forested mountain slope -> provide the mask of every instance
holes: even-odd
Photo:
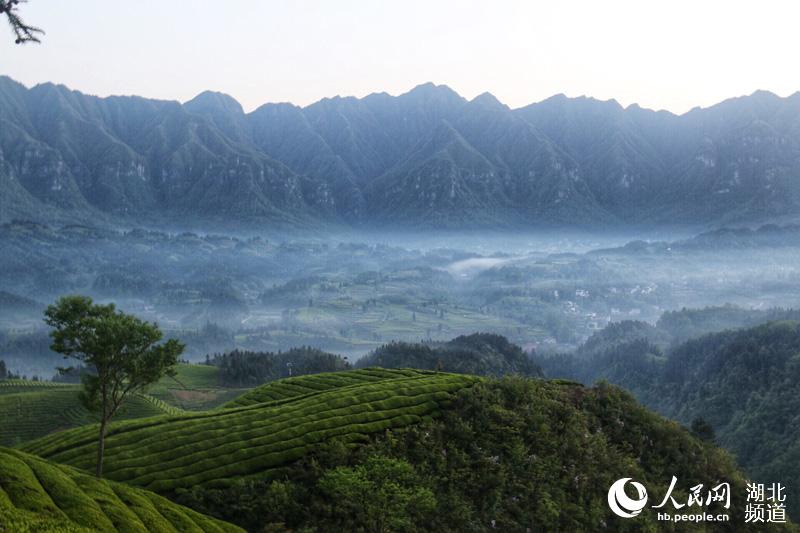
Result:
[[[469,101],[445,86],[425,84],[397,97],[382,93],[360,98],[327,98],[303,108],[287,104],[267,104],[247,114],[231,96],[206,91],[185,104],[134,97],[97,98],[48,83],[29,88],[2,76],[0,90],[0,222],[23,218],[41,221],[126,221],[145,215],[158,222],[203,221],[207,224],[267,223],[274,227],[303,228],[324,223],[445,228],[560,225],[571,226],[676,223],[700,224],[796,217],[800,212],[800,93],[784,98],[762,91],[678,116],[586,98],[555,97],[513,111],[487,92]]]
[[[665,348],[646,335],[655,328],[614,327],[604,333],[605,342],[599,347],[596,339],[573,355],[558,355],[537,358],[547,376],[577,379],[586,383],[604,380],[628,389],[644,404],[660,413],[689,425],[697,419],[710,424],[718,443],[732,452],[747,474],[762,482],[779,482],[792,486],[800,482],[800,390],[800,322],[789,320],[769,322],[759,326],[703,335]],[[800,496],[788,494],[787,508],[796,515],[800,500]]]

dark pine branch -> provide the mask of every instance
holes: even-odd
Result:
[[[15,35],[15,42],[18,44],[23,44],[27,42],[41,42],[39,36],[44,34],[43,30],[37,27],[31,26],[25,23],[20,17],[18,13],[18,5],[28,0],[0,0],[0,15],[5,15]]]

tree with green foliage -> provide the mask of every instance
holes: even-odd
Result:
[[[432,491],[423,484],[411,465],[407,461],[375,455],[367,459],[364,464],[353,467],[338,467],[325,473],[319,482],[320,491],[330,498],[333,522],[337,529],[344,531],[355,531],[361,528],[371,533],[381,533],[391,531],[412,531],[420,529],[427,522],[426,518],[436,507],[436,500]]]
[[[45,33],[42,29],[26,24],[19,15],[18,10],[18,5],[28,0],[0,0],[0,15],[5,15],[10,26],[15,35],[15,40],[16,44],[23,44],[27,42],[35,42],[39,44],[40,40],[38,36]]]
[[[8,375],[8,373],[6,365],[4,361],[0,359],[0,379],[6,379]]]
[[[692,434],[701,439],[710,442],[714,442],[716,438],[714,429],[703,417],[699,416],[692,420],[690,428]]]
[[[183,344],[173,338],[159,345],[163,335],[158,326],[116,310],[114,304],[94,304],[91,298],[83,296],[65,296],[45,310],[45,322],[53,328],[51,349],[67,358],[73,358],[90,367],[95,372],[82,376],[83,388],[81,399],[86,408],[99,414],[100,424],[96,466],[96,476],[102,477],[105,440],[109,423],[129,397],[144,390],[147,386],[157,381],[165,375],[174,375],[174,368],[184,348]]]

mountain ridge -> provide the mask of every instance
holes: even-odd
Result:
[[[286,103],[267,103],[248,113],[231,95],[207,90],[184,103],[131,96],[95,97],[50,82],[28,88],[3,75],[0,88],[0,223],[20,218],[40,221],[128,223],[132,220],[170,221],[191,220],[292,228],[324,226],[465,228],[687,224],[701,226],[800,218],[800,92],[785,98],[763,90],[679,115],[585,97],[556,96],[513,110],[488,92],[467,100],[445,85],[423,84],[397,97],[377,92],[361,98],[336,96],[302,107]]]

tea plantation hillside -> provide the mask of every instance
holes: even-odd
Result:
[[[149,417],[166,414],[177,415],[184,411],[175,404],[194,409],[203,406],[216,406],[221,399],[240,394],[224,407],[238,407],[315,392],[347,385],[400,377],[422,375],[425,371],[368,369],[345,373],[332,373],[302,376],[270,382],[255,389],[227,389],[216,386],[217,368],[205,365],[185,365],[178,365],[178,373],[174,378],[166,377],[152,387],[147,394],[132,397],[119,416],[119,420]],[[24,380],[2,380],[0,384],[0,419],[6,422],[0,426],[0,446],[15,446],[54,432],[94,423],[96,418],[82,406],[78,398],[80,386],[53,382]]]
[[[371,381],[366,376],[371,372],[380,379],[381,371],[373,370],[357,374],[360,383],[249,406],[198,413],[125,421],[113,424],[106,440],[105,476],[167,494],[179,489],[201,486],[223,486],[236,480],[277,475],[282,468],[334,438],[347,444],[367,441],[369,435],[418,423],[439,413],[452,399],[454,393],[475,383],[479,377],[429,372],[386,372],[381,379]],[[97,426],[88,426],[54,434],[24,445],[23,449],[54,461],[88,470],[94,465]],[[306,384],[326,377],[310,376],[303,379]]]
[[[13,446],[60,430],[82,426],[95,422],[96,418],[84,408],[79,399],[80,386],[38,381],[16,380],[0,381],[0,418],[3,422],[0,426],[0,446]],[[151,396],[145,395],[138,395],[131,398],[119,415],[121,419],[139,418],[167,414],[180,414],[181,410]]]
[[[429,371],[409,369],[395,369],[368,368],[346,372],[324,373],[300,376],[273,381],[265,384],[241,395],[223,407],[238,407],[279,400],[341,387],[398,378],[428,375],[433,373]]]
[[[500,379],[482,379],[453,393],[439,416],[391,430],[371,433],[358,447],[348,446],[348,441],[329,438],[310,453],[283,468],[279,477],[241,479],[223,486],[207,483],[170,494],[176,501],[204,513],[239,524],[251,531],[409,531],[464,532],[518,531],[577,532],[798,531],[792,523],[771,528],[744,523],[747,490],[745,479],[727,453],[693,436],[688,430],[645,409],[627,393],[610,385],[587,387],[571,382],[509,377]],[[630,477],[644,484],[655,506],[665,495],[673,475],[679,479],[672,494],[683,509],[667,508],[667,513],[729,512],[730,521],[717,523],[659,522],[656,509],[647,508],[633,520],[614,516],[607,503],[608,488],[619,478]],[[730,483],[731,506],[727,512],[721,503],[687,507],[689,489],[701,483],[704,491],[724,481]],[[351,392],[357,385],[338,390]]]
[[[0,448],[0,530],[14,533],[116,531],[134,533],[162,532],[231,533],[242,531],[238,527],[201,514],[150,492],[118,483],[101,480],[72,468],[56,464],[16,450]]]
[[[255,531],[588,531],[762,531],[744,522],[746,479],[728,454],[677,424],[647,410],[621,389],[604,384],[589,388],[573,382],[511,377],[497,379],[419,370],[371,368],[295,377],[266,383],[221,409],[114,422],[106,443],[106,477],[152,491],[195,511]],[[730,483],[731,508],[685,507],[680,513],[729,512],[731,521],[712,525],[658,521],[656,510],[648,508],[634,519],[619,518],[610,511],[606,499],[609,486],[618,479],[629,476],[645,485],[653,501],[662,499],[673,475],[679,480],[672,496],[686,506],[690,486]],[[49,435],[23,445],[23,449],[55,462],[90,471],[94,466],[96,426],[87,426]],[[785,524],[780,531],[799,531],[794,524]]]

